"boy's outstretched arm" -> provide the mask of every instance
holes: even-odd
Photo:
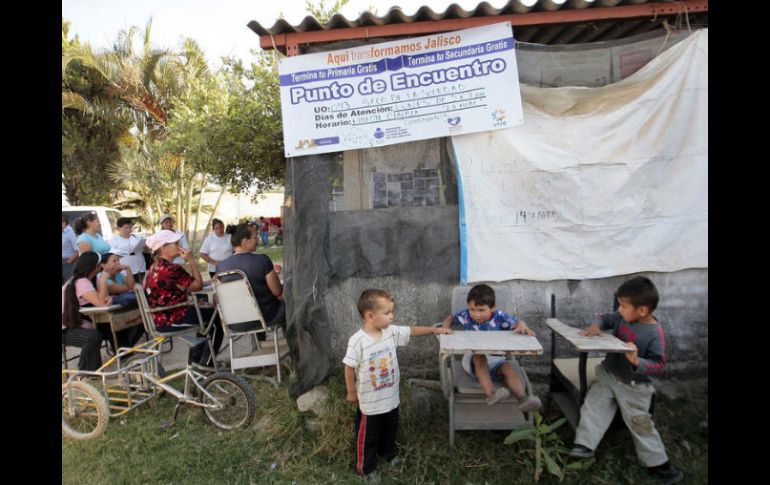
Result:
[[[442,327],[411,326],[410,329],[410,336],[422,336],[427,335],[446,334],[450,335],[454,332],[448,328]]]
[[[355,403],[358,401],[356,388],[355,387],[355,368],[345,365],[344,373],[345,375],[345,381],[347,389],[347,394],[346,401],[349,403]]]
[[[444,328],[450,328],[452,323],[452,314],[448,314],[442,322],[443,329]]]

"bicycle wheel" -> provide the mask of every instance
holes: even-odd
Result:
[[[109,411],[106,401],[96,388],[84,381],[70,381],[62,385],[62,430],[65,435],[73,439],[80,440],[93,438],[102,434],[106,428],[109,418]]]
[[[204,389],[216,399],[214,400],[203,394],[203,402],[207,404],[219,403],[223,405],[220,409],[210,408],[203,408],[204,413],[210,422],[217,427],[224,430],[230,430],[247,426],[253,420],[256,410],[256,397],[252,388],[244,379],[229,372],[219,372],[208,377],[203,384]]]

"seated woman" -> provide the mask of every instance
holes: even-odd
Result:
[[[179,248],[179,240],[182,234],[167,230],[162,230],[147,239],[147,245],[154,253],[155,260],[147,272],[145,279],[145,288],[148,304],[151,308],[170,306],[187,301],[190,292],[199,290],[203,287],[201,274],[190,249]],[[159,332],[169,332],[198,325],[198,318],[194,306],[187,306],[153,313],[154,322]],[[188,358],[189,362],[195,362],[208,367],[213,367],[213,356],[211,356],[207,345],[191,348]],[[215,317],[213,330],[208,337],[212,342],[215,353],[219,352],[223,338],[223,333],[218,313]],[[180,265],[173,263],[174,258],[181,257],[190,264],[192,276]],[[200,308],[205,324],[209,321],[214,312],[213,308]]]
[[[110,245],[103,238],[101,234],[101,225],[98,217],[96,213],[90,212],[77,219],[74,224],[74,228],[77,238],[78,249],[81,254],[88,251],[93,251],[102,255],[110,250]]]
[[[102,335],[95,327],[94,323],[80,315],[79,308],[87,305],[102,306],[111,304],[111,299],[107,294],[106,288],[98,292],[90,281],[97,274],[100,257],[98,253],[92,251],[88,251],[81,254],[75,265],[72,275],[62,286],[62,337],[66,345],[80,347],[81,349],[78,365],[79,370],[93,371],[102,366],[100,350]]]
[[[268,327],[272,327],[285,322],[285,305],[283,301],[283,288],[272,261],[267,255],[254,253],[258,243],[258,236],[250,229],[249,224],[243,223],[229,229],[234,250],[234,254],[217,265],[216,271],[219,272],[238,269],[244,272],[248,279]],[[231,326],[234,330],[243,331],[249,329],[250,322]],[[264,334],[260,334],[258,338],[264,340]],[[243,325],[244,329],[237,326]]]
[[[136,305],[136,296],[133,289],[134,285],[133,277],[122,279],[120,271],[123,267],[119,262],[119,256],[112,253],[99,254],[99,262],[97,266],[96,285],[97,293],[102,294],[102,288],[107,287],[107,294],[111,299],[110,305],[120,305],[127,306],[132,304]],[[140,325],[135,325],[119,331],[116,335],[119,347],[133,347],[144,334],[144,328]],[[109,343],[115,353],[115,340],[109,323],[97,323],[96,328]],[[114,285],[114,278],[123,283]],[[89,304],[83,306],[102,306]]]
[[[127,306],[136,305],[136,296],[133,291],[135,285],[135,281],[129,266],[121,263],[121,256],[111,252],[103,254],[99,267],[100,271],[97,275],[97,289],[106,284],[108,289],[108,293],[112,298],[112,303]]]

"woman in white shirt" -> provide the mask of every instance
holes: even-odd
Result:
[[[216,271],[216,265],[229,257],[233,254],[233,249],[230,235],[226,235],[224,225],[222,221],[218,219],[214,219],[212,225],[213,233],[208,235],[201,245],[200,252],[200,257],[208,263],[207,269],[212,279]]]
[[[109,240],[111,249],[110,252],[121,256],[121,263],[129,266],[135,281],[142,283],[146,270],[146,262],[141,251],[135,253],[134,250],[141,239],[131,233],[133,228],[132,218],[122,217],[117,220],[117,234]]]

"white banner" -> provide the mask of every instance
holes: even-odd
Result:
[[[453,137],[460,194],[461,282],[500,281],[515,279],[541,280],[598,278],[644,271],[670,272],[684,268],[708,268],[708,30],[701,30],[666,51],[627,79],[601,88],[534,88],[522,86],[526,123],[507,130]]]
[[[511,25],[507,22],[489,26],[334,51],[283,58],[279,64],[285,155],[290,157],[380,146],[458,134],[507,128],[522,123],[522,110]]]

